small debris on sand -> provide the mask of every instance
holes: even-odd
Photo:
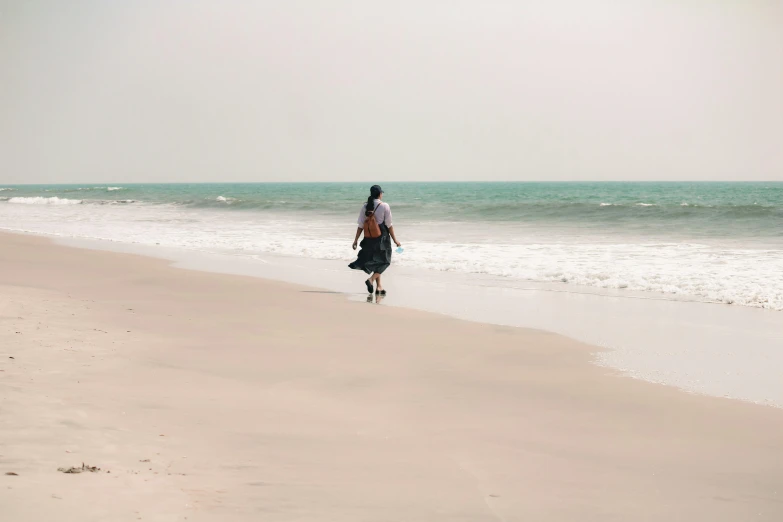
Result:
[[[69,474],[76,474],[86,472],[96,472],[100,471],[100,468],[93,466],[85,465],[83,462],[81,467],[75,467],[63,468],[65,467],[58,468],[58,471]]]
[[[14,472],[6,472],[5,475],[10,476],[18,476],[18,474]]]

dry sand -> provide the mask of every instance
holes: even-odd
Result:
[[[592,348],[549,333],[462,322],[441,316],[351,301],[344,296],[269,281],[175,269],[162,260],[56,246],[41,238],[0,234],[0,520],[5,521],[439,521],[783,521],[783,410],[697,395],[627,378],[590,364]],[[57,468],[85,464],[102,468],[97,473],[63,474]]]

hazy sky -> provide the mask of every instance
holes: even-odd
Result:
[[[80,1],[0,0],[0,183],[97,182],[375,180],[729,180],[783,180],[783,0],[549,0],[545,1],[455,0],[290,0],[280,1],[222,0]]]

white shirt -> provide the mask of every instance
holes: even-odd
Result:
[[[376,199],[375,202],[375,217],[378,224],[384,224],[388,227],[392,227],[392,216],[390,207],[388,204]],[[359,227],[362,228],[366,219],[365,213],[367,208],[366,202],[362,207],[357,222]]]

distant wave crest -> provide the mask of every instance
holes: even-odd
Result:
[[[51,197],[10,197],[0,198],[0,200],[12,204],[37,205],[104,205],[127,204],[137,203],[137,201],[132,199],[114,200],[100,200],[78,199],[61,198],[56,196]]]
[[[66,198],[60,198],[55,196],[53,197],[14,197],[7,199],[8,203],[17,204],[40,205],[69,205],[82,204],[83,200],[70,199]]]

